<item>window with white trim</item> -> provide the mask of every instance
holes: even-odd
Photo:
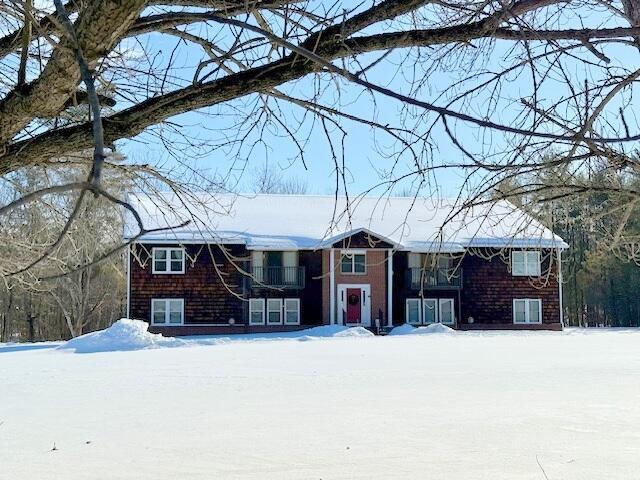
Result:
[[[421,306],[421,300],[418,298],[411,298],[406,300],[406,323],[412,324],[416,325],[421,323],[421,318],[420,314]]]
[[[185,272],[185,253],[184,248],[163,248],[155,247],[152,252],[153,260],[152,273],[157,274],[179,274]]]
[[[366,273],[366,254],[364,250],[360,251],[350,251],[346,250],[341,252],[341,273],[346,274],[362,274]]]
[[[516,324],[521,324],[542,323],[542,303],[541,299],[513,299],[513,322]]]
[[[184,325],[184,299],[152,299],[151,304],[151,319],[152,325]]]
[[[265,325],[265,303],[264,299],[257,299],[253,298],[249,300],[249,325]]]
[[[300,298],[284,298],[284,323],[287,325],[300,325]]]
[[[282,325],[282,308],[283,304],[281,298],[267,298],[267,325]]]
[[[300,298],[251,298],[249,301],[249,325],[299,325],[301,317],[300,310]]]
[[[456,317],[455,312],[455,303],[453,298],[430,298],[426,299],[414,298],[407,298],[405,306],[405,322],[414,325],[427,325],[435,323],[441,323],[449,325],[455,324]]]
[[[539,251],[512,251],[512,276],[541,276],[541,259]]]

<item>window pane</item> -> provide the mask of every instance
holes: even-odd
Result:
[[[406,322],[412,324],[420,324],[419,312],[420,314],[420,299],[407,299],[407,317]]]
[[[525,265],[524,252],[512,252],[512,275],[526,275],[526,269]]]
[[[264,324],[264,301],[260,299],[250,299],[250,324]]]
[[[161,324],[165,323],[166,304],[164,300],[152,300],[153,319],[153,323],[157,324]]]
[[[181,272],[182,270],[182,263],[183,262],[174,260],[172,261],[171,262],[171,271],[174,272]]]
[[[155,260],[154,265],[154,270],[158,272],[162,272],[167,271],[167,264],[166,260]]]
[[[408,264],[409,268],[421,268],[422,266],[421,259],[421,255],[418,253],[409,253],[408,256]]]
[[[290,324],[295,324],[299,323],[299,301],[296,299],[285,299],[285,323]]]
[[[423,305],[424,305],[423,322],[424,324],[433,323],[436,321],[436,312],[437,300],[433,299],[425,299]]]
[[[540,275],[540,259],[539,252],[527,252],[527,272],[529,275],[536,276]]]
[[[524,300],[514,300],[514,322],[519,323],[524,323],[526,320],[526,304]]]
[[[366,264],[366,258],[364,254],[356,254],[358,255],[354,255],[354,272],[357,273],[365,273],[366,269],[365,262]]]
[[[174,249],[170,251],[171,255],[171,260],[182,260],[183,256],[183,251],[180,249]]]
[[[282,316],[281,307],[281,299],[267,299],[267,323],[272,324],[278,324],[282,323],[281,314]]]
[[[541,303],[536,300],[533,300],[529,301],[529,322],[534,323],[540,322],[541,321],[540,314],[541,314],[540,309],[540,304]]]
[[[450,324],[454,323],[453,306],[453,301],[448,299],[440,299],[440,322],[444,324]]]
[[[349,255],[343,255],[341,259],[341,272],[344,273],[352,273],[352,257]]]
[[[182,302],[179,300],[169,300],[169,323],[176,324],[182,323]]]
[[[166,258],[167,251],[164,249],[155,249],[154,252],[154,258],[158,260],[166,260],[167,256]]]

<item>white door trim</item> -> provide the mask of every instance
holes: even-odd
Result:
[[[371,297],[370,284],[337,284],[337,308],[336,323],[342,325],[344,324],[342,312],[344,311],[344,298],[346,293],[346,289],[351,288],[360,288],[362,297],[361,314],[362,316],[360,325],[365,326],[371,326]]]

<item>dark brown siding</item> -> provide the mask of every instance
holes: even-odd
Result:
[[[513,324],[512,301],[517,298],[538,298],[542,300],[542,315],[543,327],[552,328],[560,328],[559,292],[555,256],[548,250],[542,252],[542,279],[532,279],[528,277],[512,276],[508,253],[503,256],[494,251],[484,250],[478,255],[467,255],[463,260],[462,266],[464,271],[462,297],[462,317],[459,321],[459,328],[494,328],[498,326],[509,328],[523,328],[522,326]],[[474,324],[468,325],[468,316],[474,317]],[[541,328],[533,325],[526,325],[524,328]]]
[[[456,289],[445,289],[425,290],[423,297],[428,298],[454,298],[457,321],[457,327],[461,329],[560,329],[559,292],[556,274],[556,262],[551,251],[543,251],[542,279],[532,279],[525,277],[512,276],[510,270],[509,251],[505,251],[503,256],[494,250],[477,251],[478,255],[468,252],[462,260],[463,286],[459,297]],[[407,252],[395,252],[393,261],[394,315],[394,326],[405,323],[405,302],[407,298],[419,298],[419,293],[408,288],[406,280]],[[512,303],[515,298],[538,298],[542,300],[543,324],[517,325],[513,323]],[[474,318],[473,324],[468,323],[469,315]]]
[[[234,264],[228,260],[220,247],[201,245],[185,245],[186,255],[185,274],[152,274],[151,249],[155,246],[167,247],[172,245],[135,245],[136,255],[131,254],[130,277],[130,317],[150,321],[151,298],[183,298],[185,303],[185,324],[193,325],[219,323],[227,324],[232,317],[236,323],[244,323],[245,302],[229,293],[229,289],[238,294],[243,295],[243,277]],[[235,258],[238,265],[242,266],[248,257],[244,247],[234,246],[226,246],[227,252]],[[213,266],[211,253],[217,265],[218,274]]]
[[[225,246],[226,251],[233,259],[232,263],[219,246],[185,245],[187,256],[184,274],[152,274],[151,255],[152,247],[169,247],[178,245],[135,245],[136,253],[131,255],[130,300],[130,317],[150,321],[151,298],[183,298],[185,303],[185,326],[176,327],[150,327],[151,331],[173,335],[245,333],[280,330],[287,331],[322,324],[322,255],[320,251],[299,251],[299,265],[305,267],[306,286],[303,290],[249,289],[246,278],[235,265],[246,270],[248,266],[249,253],[242,246]],[[267,297],[300,298],[301,312],[301,326],[248,326],[248,303],[243,298],[263,298]],[[210,249],[216,262],[217,270],[213,265]],[[234,318],[234,326],[228,325],[230,318]],[[214,326],[204,326],[208,324],[223,324]]]
[[[449,288],[429,289],[425,289],[421,295],[420,291],[409,288],[409,284],[407,275],[408,265],[408,252],[400,251],[393,254],[393,325],[401,325],[405,323],[406,298],[453,298],[456,318],[460,317],[460,298],[458,290]]]

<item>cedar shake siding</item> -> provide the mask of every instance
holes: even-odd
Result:
[[[150,321],[152,298],[184,298],[184,326],[196,326],[204,324],[227,324],[232,317],[238,324],[243,322],[245,302],[229,293],[229,289],[243,295],[243,276],[224,254],[220,247],[201,245],[185,245],[185,274],[152,274],[152,247],[178,247],[178,245],[160,245],[147,244],[132,246],[137,252],[130,255],[130,317]],[[227,252],[235,258],[240,266],[248,258],[246,250],[239,246],[226,246]],[[181,327],[164,327],[152,326],[150,330],[179,334],[189,329]],[[218,273],[213,265],[211,253],[217,265]]]
[[[185,273],[153,274],[151,252],[154,247],[166,248],[182,246],[163,244],[132,245],[130,260],[130,280],[129,317],[151,322],[151,299],[175,298],[184,300],[184,326],[150,326],[150,331],[173,335],[247,333],[280,330],[294,330],[322,324],[321,311],[322,286],[321,273],[322,267],[321,252],[300,251],[298,258],[299,266],[304,267],[306,278],[304,289],[275,289],[253,284],[248,277],[239,271],[238,267],[247,271],[250,266],[250,254],[243,245],[224,245],[225,253],[219,246],[200,244],[182,245],[186,252]],[[300,325],[258,326],[248,326],[248,302],[242,298],[300,298]],[[211,253],[215,261],[217,268],[213,266]],[[230,325],[231,318],[235,324]]]
[[[408,268],[408,252],[395,252],[393,258],[393,325],[405,324],[406,298],[453,298],[457,322],[456,328],[467,330],[472,329],[542,329],[561,330],[560,318],[559,289],[557,274],[557,259],[551,250],[542,250],[541,277],[512,276],[509,256],[512,249],[505,250],[503,258],[497,250],[484,249],[475,253],[469,252],[465,253],[460,264],[462,271],[462,289],[441,287],[434,289],[425,287],[423,292],[410,288],[407,272]],[[540,299],[542,303],[542,324],[513,324],[513,299]],[[470,325],[468,320],[471,315],[474,321]],[[454,264],[460,260],[459,255]]]
[[[457,326],[462,329],[492,329],[499,328],[520,329],[546,329],[561,330],[560,318],[559,289],[557,273],[557,257],[551,250],[541,251],[541,278],[533,278],[512,275],[510,262],[495,251],[485,250],[481,256],[467,255],[463,260],[462,265],[464,272],[462,293],[462,315]],[[542,305],[542,324],[533,324],[521,325],[513,323],[513,300],[522,298],[541,299]],[[468,316],[474,317],[474,324],[468,324]],[[485,258],[494,255],[489,259]]]

